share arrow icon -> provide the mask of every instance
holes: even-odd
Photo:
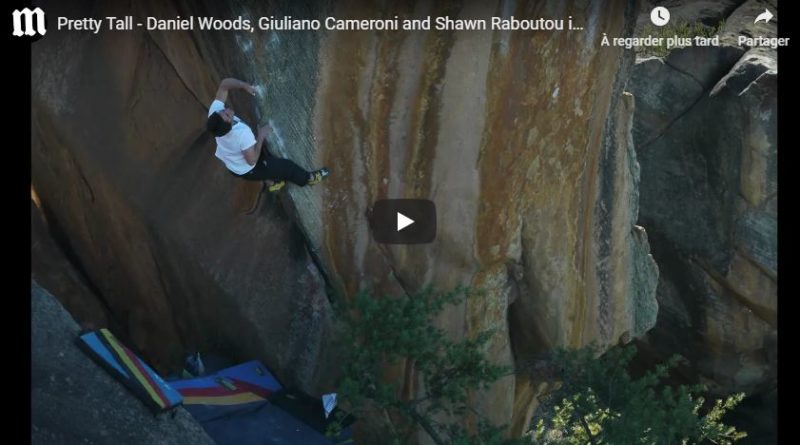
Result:
[[[758,15],[754,22],[754,24],[758,23],[758,22],[763,20],[766,24],[767,23],[774,17],[772,13],[767,9],[765,7],[765,12]]]

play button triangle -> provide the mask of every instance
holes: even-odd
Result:
[[[409,218],[401,213],[397,211],[397,231],[400,231],[407,227],[415,222],[413,219]]]

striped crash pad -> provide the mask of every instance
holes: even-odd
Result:
[[[220,445],[332,445],[346,442],[352,444],[350,427],[346,428],[337,438],[325,437],[325,417],[321,400],[285,389],[260,361],[254,360],[199,377],[179,380],[171,380],[170,384],[183,396],[185,409],[200,423],[208,434]]]
[[[79,347],[110,374],[123,384],[147,406],[156,413],[158,413],[174,408],[182,403],[182,396],[166,382],[141,359],[128,348],[118,341],[116,337],[108,330],[104,328],[79,335],[77,342]]]

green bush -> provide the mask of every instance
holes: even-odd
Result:
[[[737,405],[745,395],[740,393],[717,401],[703,413],[705,401],[700,395],[704,390],[700,385],[671,387],[663,382],[671,369],[678,365],[680,358],[676,356],[638,378],[632,378],[627,371],[630,362],[636,353],[635,346],[613,348],[601,356],[598,348],[591,346],[577,350],[561,350],[556,353],[555,361],[561,388],[550,396],[556,403],[536,420],[530,433],[531,443],[542,445],[601,445],[667,444],[685,445],[701,443],[731,444],[747,435],[722,422],[723,415]]]
[[[337,307],[337,314],[344,328],[342,374],[337,386],[342,407],[362,419],[381,420],[382,443],[397,445],[407,443],[423,430],[436,445],[506,445],[517,444],[562,445],[695,444],[700,443],[731,444],[746,435],[723,422],[722,417],[742,400],[744,394],[736,394],[706,407],[701,386],[669,386],[664,382],[668,374],[681,360],[676,357],[635,379],[626,371],[636,352],[634,346],[614,348],[604,352],[593,346],[575,350],[559,350],[525,369],[520,366],[515,370],[489,362],[482,353],[493,332],[484,330],[473,338],[451,339],[434,322],[444,309],[482,295],[463,288],[444,293],[430,288],[409,296],[375,298],[367,292],[361,292],[348,303]],[[531,429],[523,438],[507,439],[505,426],[494,425],[471,407],[470,398],[475,391],[487,389],[494,381],[513,372],[524,373],[537,382],[549,381],[557,389],[542,399]],[[387,368],[412,370],[421,386],[409,397],[402,397],[400,383],[385,378]],[[329,433],[335,434],[340,426],[334,423]]]
[[[359,293],[351,303],[338,308],[338,314],[345,327],[343,373],[338,390],[343,403],[357,414],[383,418],[387,429],[385,439],[387,444],[404,444],[420,429],[429,435],[435,444],[471,445],[520,443],[504,440],[503,435],[504,428],[492,425],[469,405],[469,396],[472,391],[486,389],[501,376],[510,374],[510,368],[492,364],[484,358],[483,347],[493,334],[488,331],[482,332],[474,338],[452,340],[440,329],[435,326],[434,320],[446,307],[458,304],[469,298],[475,298],[479,295],[462,287],[450,292],[441,292],[429,288],[411,296],[373,298],[368,292]],[[422,394],[416,394],[410,399],[400,397],[400,389],[396,383],[385,381],[384,372],[389,366],[410,366],[421,383]],[[468,416],[475,421],[475,431],[467,431],[463,426]]]

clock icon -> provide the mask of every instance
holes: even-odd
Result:
[[[665,25],[669,22],[670,18],[670,14],[668,9],[664,7],[655,7],[651,12],[650,17],[653,24],[660,27]]]

